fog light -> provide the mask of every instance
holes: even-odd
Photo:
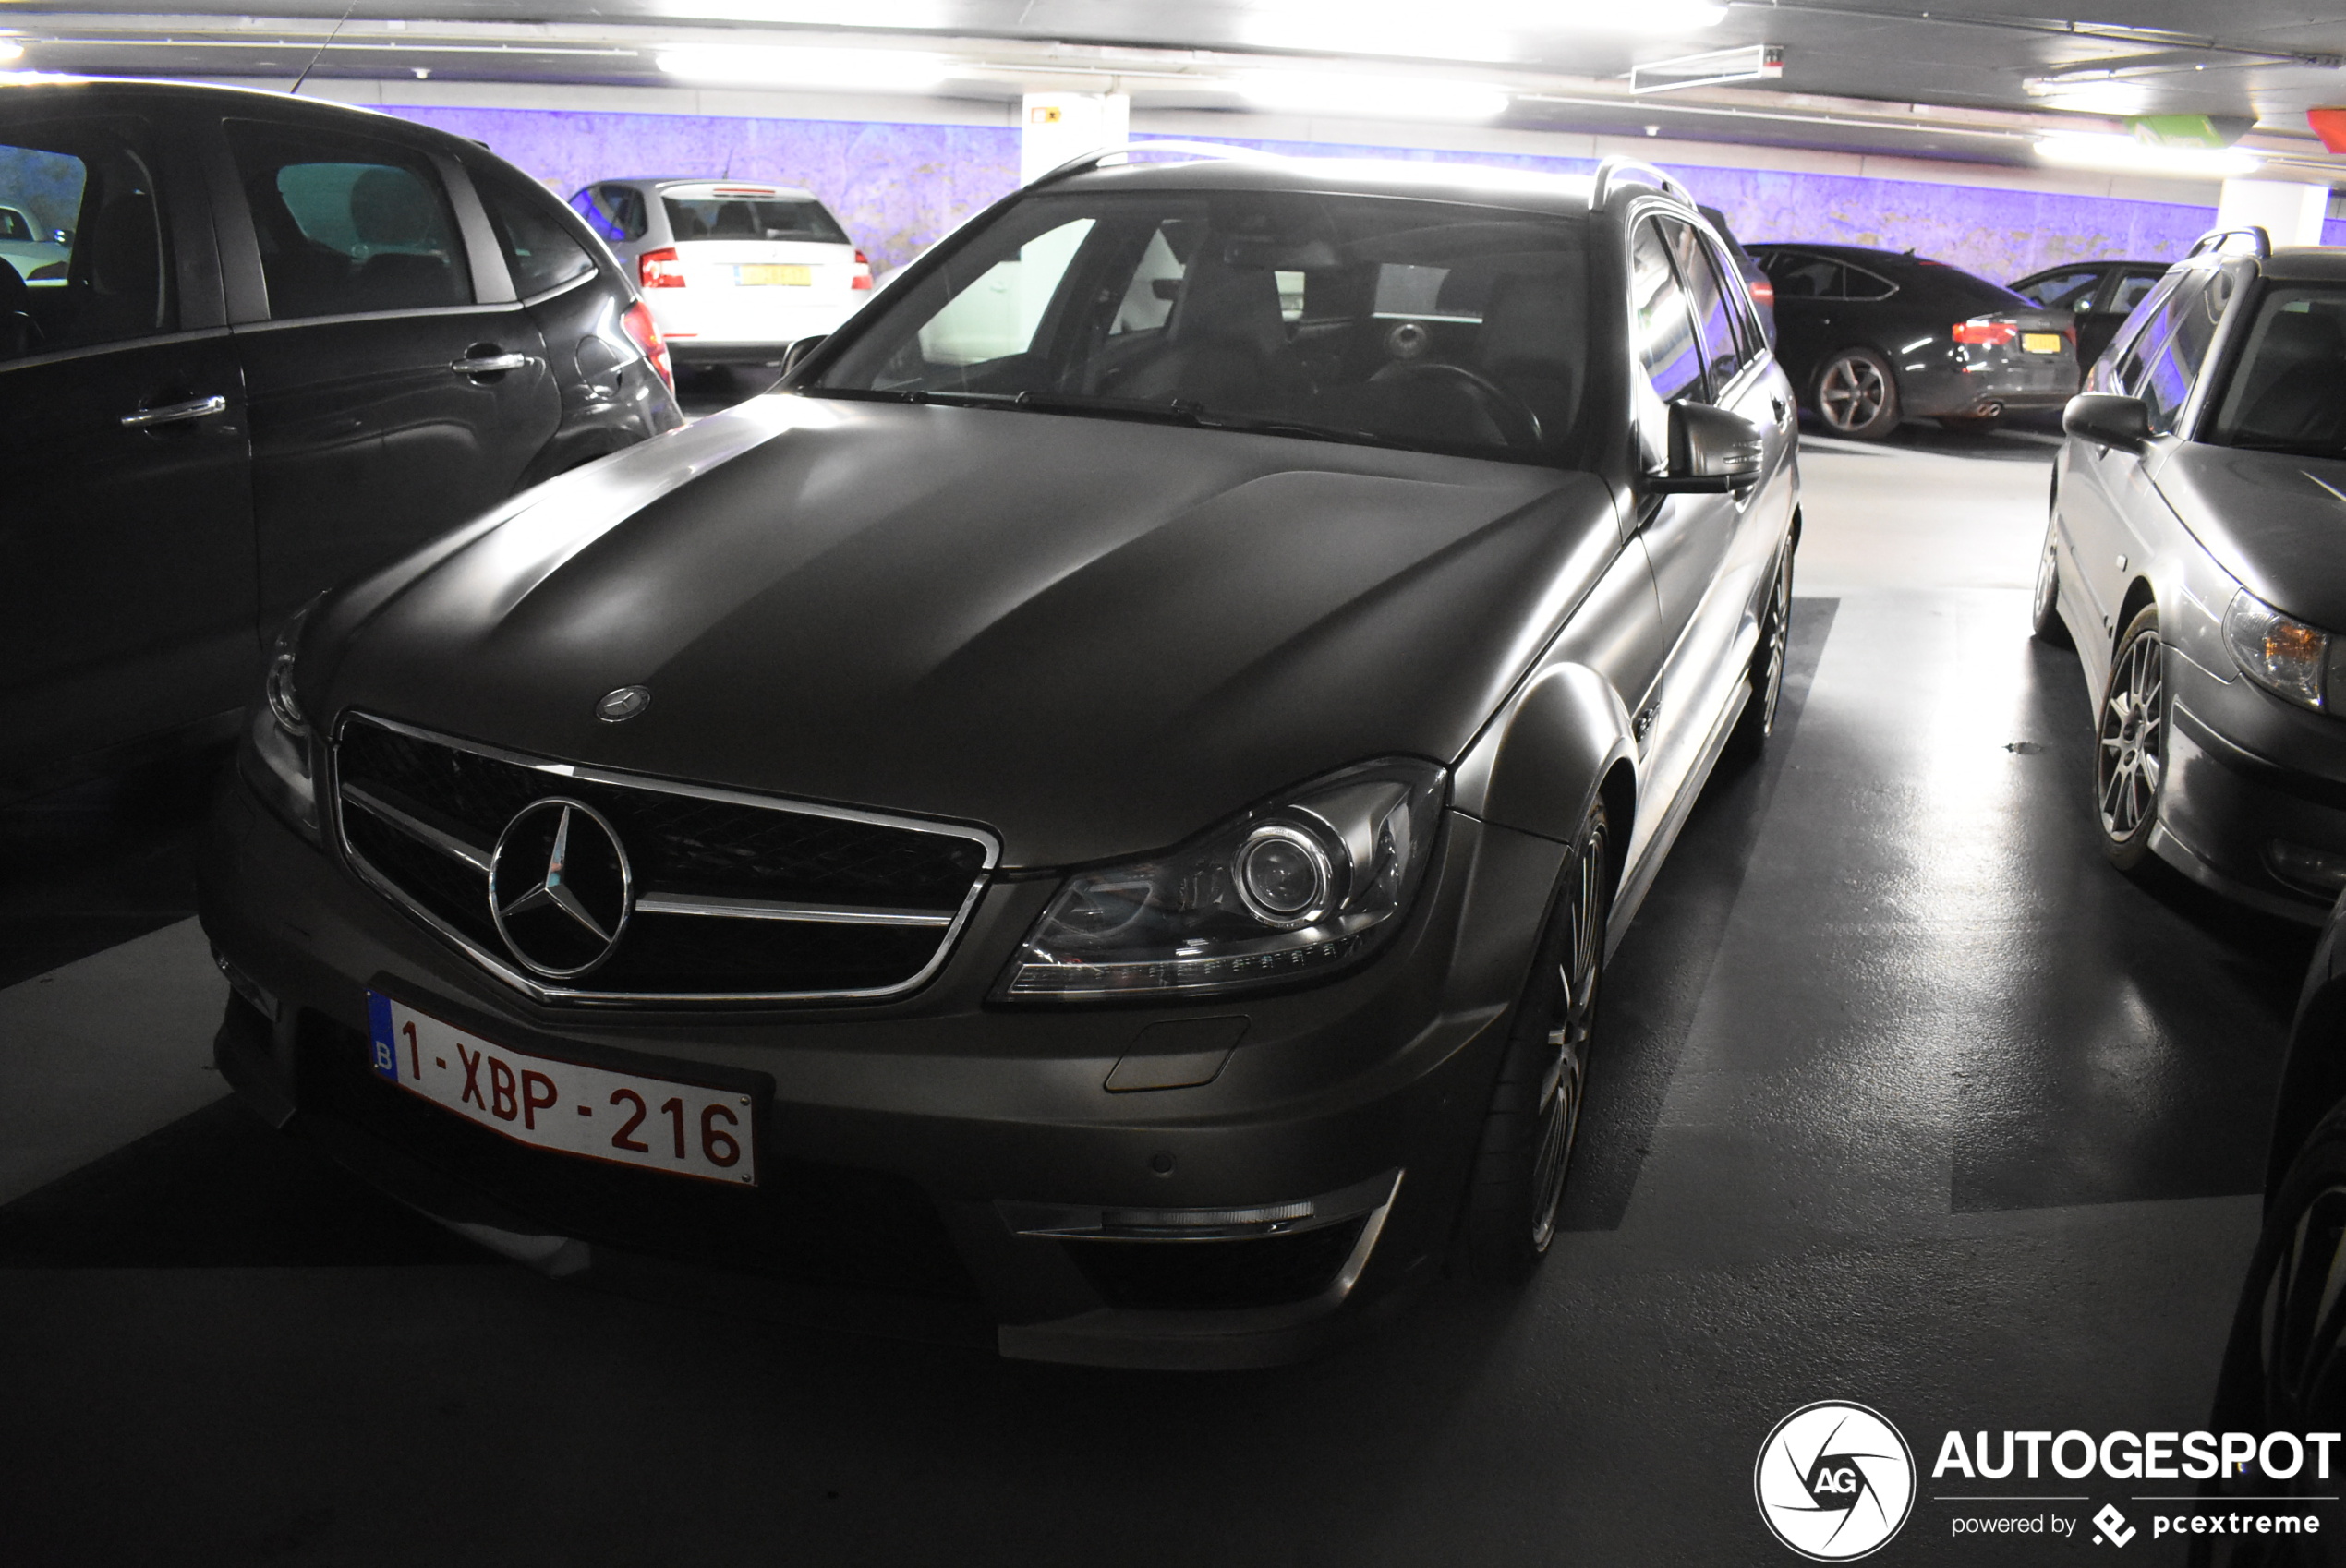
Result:
[[[2267,843],[2264,858],[2267,867],[2277,878],[2291,885],[2328,897],[2346,889],[2346,854],[2274,838]]]

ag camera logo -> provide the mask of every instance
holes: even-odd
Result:
[[[1911,1451],[1897,1429],[1878,1412],[1860,1405],[1825,1400],[1803,1407],[1782,1419],[1763,1441],[1754,1473],[1755,1494],[1762,1519],[1784,1546],[1812,1562],[1844,1562],[1865,1557],[1894,1538],[1911,1513],[1916,1492],[1916,1465]]]

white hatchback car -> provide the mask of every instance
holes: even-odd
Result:
[[[576,192],[570,204],[633,271],[674,359],[684,366],[777,364],[792,342],[829,333],[870,296],[874,278],[869,261],[815,195],[803,188],[742,181],[680,178],[627,178],[596,182]]]

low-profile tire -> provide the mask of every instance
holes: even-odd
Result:
[[[2039,564],[2032,597],[2031,617],[2031,634],[2036,640],[2056,647],[2074,646],[2072,637],[2060,613],[2057,541],[2054,530],[2050,524],[2039,557]]]
[[[1779,706],[1788,649],[1795,551],[1793,541],[1784,541],[1761,614],[1759,640],[1749,668],[1751,694],[1726,743],[1726,755],[1732,762],[1749,764],[1764,754]]]
[[[1870,348],[1848,347],[1828,356],[1817,372],[1812,404],[1832,434],[1853,440],[1885,440],[1897,429],[1901,418],[1899,392],[1893,369],[1886,358]]]
[[[2156,606],[2146,606],[2127,622],[2097,713],[2096,807],[2106,857],[2122,871],[2134,871],[2146,860],[2163,793],[2168,713],[2163,651]]]
[[[1606,922],[1612,898],[1609,820],[1602,800],[1592,802],[1582,820],[1526,986],[1508,1021],[1507,1044],[1481,1132],[1461,1222],[1464,1269],[1475,1280],[1490,1285],[1514,1285],[1527,1280],[1550,1248],[1580,1115],[1603,966]]]
[[[2346,1264],[2346,1104],[2331,1108],[2302,1144],[2273,1194],[2242,1289],[2218,1382],[2210,1429],[2245,1433],[2336,1431],[2346,1414],[2346,1356],[2341,1356],[2340,1333],[2346,1315],[2326,1307],[2331,1275]],[[2222,1541],[2195,1539],[2190,1561],[2198,1568],[2307,1568],[2335,1561],[2318,1538],[2227,1536]],[[2246,1500],[2305,1490],[2254,1474],[2208,1481],[2201,1490],[2208,1496]]]

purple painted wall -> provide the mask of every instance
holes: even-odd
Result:
[[[593,178],[627,175],[711,175],[801,184],[813,189],[833,209],[881,271],[903,263],[969,214],[1015,187],[1020,154],[1017,128],[551,111],[398,108],[393,113],[480,140],[566,196]],[[2000,282],[2064,261],[2089,258],[2173,259],[2214,223],[2214,207],[2047,195],[1908,181],[1679,165],[1672,166],[1701,200],[1719,208],[1744,241],[1805,240],[1909,248]],[[1564,173],[1589,173],[1593,160],[1221,139],[1274,151],[1466,163]],[[2346,221],[2332,221],[2328,242],[2346,244]]]
[[[1015,128],[578,112],[398,107],[392,114],[478,140],[566,197],[593,179],[635,175],[713,175],[794,184],[812,189],[835,213],[879,271],[903,263],[970,214],[1017,186],[1021,133]]]

